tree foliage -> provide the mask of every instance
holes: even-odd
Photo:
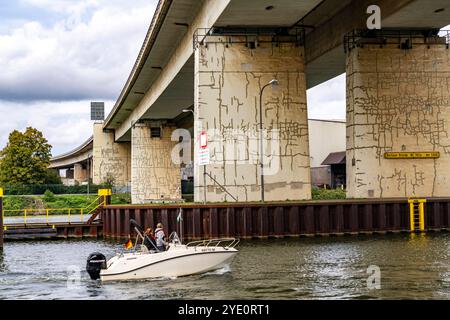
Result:
[[[0,183],[14,185],[33,185],[46,183],[45,182],[49,174],[47,169],[50,163],[51,153],[51,146],[40,131],[29,126],[23,133],[19,131],[15,130],[9,135],[9,139],[7,145],[0,153]]]

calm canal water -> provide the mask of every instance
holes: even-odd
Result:
[[[399,235],[288,239],[261,241],[245,241],[239,246],[240,252],[229,268],[212,273],[174,279],[162,279],[133,282],[101,283],[90,280],[84,269],[87,256],[94,251],[104,252],[108,258],[121,248],[123,244],[101,241],[8,242],[0,255],[0,299],[415,299],[450,299],[450,234],[443,233],[421,236]],[[381,290],[371,290],[367,288],[367,268],[371,265],[377,265],[381,271]],[[68,266],[81,269],[81,280],[79,284],[68,281]]]

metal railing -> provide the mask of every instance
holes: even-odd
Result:
[[[218,239],[203,240],[193,241],[186,244],[187,247],[206,247],[204,248],[212,247],[216,248],[220,246],[225,248],[226,249],[232,248],[236,247],[239,243],[241,239],[233,238],[222,238]],[[225,244],[224,243],[228,245],[222,245],[220,244]]]
[[[428,29],[394,29],[366,30],[358,29],[352,31],[344,36],[344,51],[347,53],[356,48],[364,47],[364,45],[378,45],[382,47],[389,44],[397,44],[400,49],[410,49],[415,45],[424,45],[428,46],[433,45],[445,45],[448,50],[450,43],[450,30]]]
[[[195,31],[193,37],[193,44],[194,50],[205,43],[205,40],[210,37],[215,37],[219,40],[213,40],[213,38],[207,43],[226,43],[230,44],[235,43],[247,43],[245,44],[256,43],[275,42],[284,43],[289,42],[294,43],[300,46],[304,45],[305,41],[305,29],[301,27],[289,28],[229,28],[213,27],[211,28],[200,28]],[[222,40],[218,38],[222,36]]]
[[[209,173],[208,174],[205,170],[204,175],[205,176],[207,176],[212,180],[225,192],[234,200],[237,202],[239,200],[235,197],[221,184]]]
[[[77,223],[85,223],[85,217],[90,215],[96,211],[101,206],[105,205],[105,201],[99,202],[101,197],[98,197],[97,199],[90,203],[87,207],[83,208],[30,208],[15,210],[2,210],[2,217],[5,222],[5,218],[20,219],[24,225],[30,224],[30,221],[37,218],[42,221],[31,222],[31,224],[40,224],[53,225],[60,222],[51,221],[51,217],[67,217],[67,221],[63,221],[68,224]],[[5,228],[9,225],[15,225],[20,223],[5,223]],[[40,218],[45,217],[45,220]]]

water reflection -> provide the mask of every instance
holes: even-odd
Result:
[[[0,298],[33,299],[396,299],[413,298],[450,299],[450,287],[449,254],[450,236],[446,234],[413,235],[400,235],[289,239],[262,241],[244,241],[240,246],[240,252],[229,268],[206,274],[174,279],[158,279],[145,281],[106,283],[91,281],[84,269],[87,255],[94,251],[101,251],[110,257],[122,247],[121,243],[98,241],[27,242],[7,243],[4,250],[0,255]],[[367,286],[367,269],[372,264],[381,269],[381,290],[370,290]],[[68,286],[68,266],[81,269],[81,280],[78,287]]]

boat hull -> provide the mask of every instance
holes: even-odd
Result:
[[[100,276],[102,281],[139,280],[143,279],[167,277],[178,277],[203,273],[215,270],[220,269],[229,264],[237,253],[237,249],[226,249],[220,248],[220,249],[200,251],[202,250],[170,250],[165,252],[145,255],[133,254],[120,258],[114,258],[108,263],[109,267],[101,271]]]

